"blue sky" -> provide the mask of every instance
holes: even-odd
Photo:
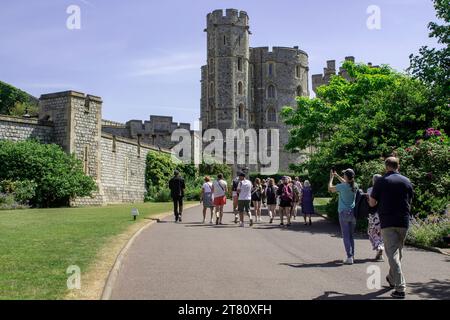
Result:
[[[252,31],[251,46],[298,46],[309,53],[310,61],[310,74],[321,73],[327,59],[334,59],[339,62],[349,55],[355,56],[357,60],[378,64],[387,63],[399,70],[404,70],[409,64],[408,54],[417,52],[421,44],[436,45],[428,36],[427,23],[436,20],[431,0],[313,0],[164,0],[68,0],[2,0],[0,7],[0,80],[10,83],[36,96],[70,89],[100,96],[104,99],[103,118],[124,122],[131,119],[148,119],[150,114],[172,115],[177,122],[194,122],[199,118],[200,92],[200,66],[206,62],[206,36],[204,32],[207,13],[217,9],[233,8],[248,11]],[[71,4],[81,7],[81,30],[70,30],[66,28],[67,9]],[[365,12],[370,4],[381,8],[381,30],[369,30],[365,24],[369,15]]]

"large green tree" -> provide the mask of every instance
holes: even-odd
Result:
[[[408,70],[412,76],[423,81],[430,89],[427,99],[439,109],[442,115],[449,119],[450,117],[450,45],[450,0],[433,0],[434,5],[438,22],[430,22],[428,26],[430,32],[429,37],[435,39],[438,44],[438,48],[431,48],[424,45],[419,51],[419,55],[410,55],[410,67]],[[447,122],[444,128],[448,133],[450,129]]]
[[[12,115],[17,116],[22,116],[27,112],[32,115],[37,114],[37,101],[25,92],[14,87],[6,83],[0,81],[0,114]]]
[[[343,66],[348,72],[350,81],[340,76],[333,77],[328,85],[318,88],[316,99],[299,98],[297,108],[288,107],[281,111],[287,125],[292,126],[291,135],[287,148],[293,150],[314,146],[316,151],[307,163],[296,168],[308,170],[313,182],[324,191],[329,170],[333,165],[340,169],[389,155],[399,147],[412,144],[428,127],[447,128],[449,119],[444,111],[433,101],[428,100],[430,89],[421,81],[397,72],[386,66],[374,68],[367,65],[345,62]]]

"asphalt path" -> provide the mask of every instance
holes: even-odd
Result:
[[[360,234],[356,242],[356,261],[354,265],[342,265],[345,253],[338,226],[318,216],[314,217],[312,226],[304,226],[302,219],[298,218],[291,227],[280,227],[278,217],[273,224],[268,224],[268,217],[264,216],[265,222],[242,228],[234,224],[234,217],[228,204],[224,220],[225,225],[219,226],[201,223],[202,215],[200,206],[186,210],[183,223],[174,223],[172,218],[161,221],[140,234],[127,253],[112,291],[112,299],[139,300],[254,300],[343,299],[347,300],[390,299],[390,292],[384,279],[388,271],[388,264],[373,261],[375,254],[366,236]],[[450,257],[433,252],[407,247],[404,253],[403,268],[408,285],[407,299],[450,299]],[[377,270],[381,271],[381,287],[377,288]],[[368,282],[370,275],[373,280]]]

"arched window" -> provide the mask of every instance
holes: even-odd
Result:
[[[276,98],[276,90],[274,85],[269,85],[268,88],[267,93],[267,97],[270,98]]]
[[[238,116],[239,120],[244,120],[245,116],[245,108],[243,104],[240,104],[238,108]]]
[[[242,58],[238,58],[238,71],[242,71],[243,69],[243,63]]]
[[[223,37],[223,43],[226,47],[227,43],[227,38],[225,34]]]
[[[243,84],[240,80],[238,83],[238,93],[239,95],[243,95]]]
[[[215,95],[214,88],[215,90],[214,86],[214,82],[211,82],[210,85],[210,89],[209,96],[211,97]]]
[[[277,114],[275,110],[276,109],[272,107],[268,107],[270,108],[267,111],[267,118],[268,122],[277,122]]]
[[[215,68],[214,64],[214,60],[212,57],[210,60],[210,64],[209,69],[210,67],[210,73],[213,73]]]
[[[303,91],[301,86],[298,86],[296,90],[296,96],[300,97],[303,96]]]
[[[300,78],[301,74],[301,69],[300,65],[297,65],[296,68],[296,78]]]

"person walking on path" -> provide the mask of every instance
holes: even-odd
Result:
[[[373,248],[377,253],[375,259],[376,260],[381,262],[384,261],[383,256],[384,248],[384,244],[381,232],[381,224],[378,212],[374,211],[369,213],[368,220],[368,231],[369,239],[371,243]],[[383,177],[378,174],[373,176],[372,185],[374,186],[378,180]],[[367,190],[368,196],[372,195],[373,187],[372,187]]]
[[[202,223],[204,224],[206,220],[206,213],[209,208],[211,213],[210,220],[210,224],[214,223],[213,222],[214,209],[213,196],[212,185],[211,180],[209,176],[208,176],[204,178],[205,183],[202,187],[201,194],[201,201],[203,204],[203,221]]]
[[[261,220],[261,213],[262,199],[263,189],[261,183],[261,179],[257,178],[256,177],[254,185],[252,189],[252,194],[251,198],[255,212],[255,218],[257,223],[262,221]]]
[[[250,222],[250,227],[254,226],[253,225],[253,221],[250,208],[251,198],[252,185],[251,181],[247,180],[245,173],[240,173],[239,176],[240,181],[238,187],[237,191],[239,195],[238,204],[238,209],[240,217],[240,226],[244,228],[244,212],[249,216]]]
[[[399,173],[400,163],[399,159],[395,157],[391,157],[385,160],[386,171],[386,175],[378,180],[375,184],[369,199],[370,206],[374,207],[378,205],[378,213],[380,218],[382,233],[385,245],[385,251],[388,258],[390,269],[389,273],[386,279],[391,287],[395,289],[391,295],[395,299],[405,299],[406,295],[406,281],[402,269],[402,265],[403,249],[409,226],[411,211],[411,205],[414,193],[412,184],[409,179]]]
[[[262,197],[261,195],[262,201],[262,206],[265,207],[267,206],[267,200],[265,191],[268,185],[268,179],[263,179],[262,182],[261,187],[262,185]]]
[[[301,202],[302,204],[302,211],[304,216],[305,226],[308,225],[307,220],[307,216],[309,216],[309,224],[311,227],[312,223],[312,216],[315,212],[314,207],[314,197],[310,182],[307,179],[304,183]]]
[[[291,216],[292,216],[294,220],[296,220],[298,208],[300,203],[301,195],[301,190],[296,182],[298,182],[295,180],[291,181],[290,185],[293,191],[293,196],[292,209]]]
[[[356,227],[356,217],[354,213],[356,194],[358,188],[355,182],[355,173],[352,169],[348,169],[342,172],[344,176],[343,178],[338,175],[335,170],[331,170],[330,177],[329,186],[328,188],[330,193],[339,193],[339,203],[338,208],[340,225],[347,257],[344,261],[344,264],[354,264],[355,248],[354,234]],[[333,183],[336,177],[341,183],[335,186],[334,187]]]
[[[275,214],[276,216],[277,198],[277,192],[278,188],[275,184],[275,180],[273,179],[269,179],[269,181],[264,193],[267,200],[268,211],[270,219],[270,224],[272,224],[274,219]]]
[[[237,224],[239,220],[238,203],[238,195],[237,188],[240,180],[238,175],[232,182],[232,192],[233,208],[233,212],[235,216],[235,218],[234,223]]]
[[[216,213],[216,225],[222,225],[224,207],[226,203],[227,183],[223,178],[223,174],[219,174],[216,181],[214,181],[212,189],[213,194],[214,198],[214,202]]]
[[[282,179],[282,183],[277,192],[277,193],[280,198],[280,202],[279,206],[280,214],[281,221],[280,226],[284,226],[284,216],[288,217],[287,218],[287,227],[291,226],[291,216],[293,196],[293,192],[292,188],[289,184],[289,178],[287,177],[283,177]]]
[[[169,188],[171,192],[171,196],[173,201],[174,207],[175,222],[182,222],[183,206],[183,201],[185,188],[185,181],[180,175],[179,171],[175,171],[174,173],[174,177],[169,181]]]

